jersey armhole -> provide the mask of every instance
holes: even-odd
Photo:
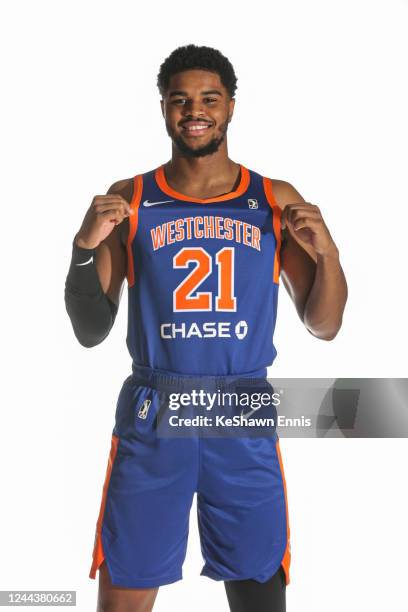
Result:
[[[143,179],[142,175],[136,175],[133,179],[133,193],[130,207],[134,214],[129,215],[129,231],[127,241],[127,280],[129,289],[134,284],[135,280],[134,261],[132,249],[132,244],[138,228],[138,216],[143,187]]]
[[[273,282],[279,285],[281,263],[280,260],[281,245],[282,241],[281,231],[281,220],[282,210],[277,202],[273,192],[272,179],[263,176],[263,185],[265,196],[272,211],[272,228],[275,239],[276,245],[274,258],[273,275]]]

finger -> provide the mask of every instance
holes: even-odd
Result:
[[[319,213],[315,211],[309,210],[305,210],[301,211],[296,211],[292,213],[289,215],[289,219],[292,224],[297,220],[301,218],[322,219]]]
[[[295,220],[293,224],[293,228],[294,230],[298,230],[306,227],[311,229],[315,229],[319,226],[321,226],[321,222],[318,219],[309,217],[302,217],[300,218]]]
[[[125,206],[121,203],[111,202],[113,203],[105,203],[97,204],[93,207],[97,215],[108,210],[116,210],[121,211],[126,215],[130,214],[131,210],[129,206]]]
[[[288,219],[293,220],[296,216],[303,215],[316,214],[321,216],[321,213],[317,206],[295,204],[297,205],[290,205],[286,206],[283,212]]]
[[[310,202],[305,202],[294,202],[286,204],[285,207],[291,209],[300,207],[303,208],[318,208],[317,205],[314,204]]]
[[[293,204],[288,204],[282,209],[282,213],[281,218],[286,219],[291,218],[293,214],[298,212],[315,213],[320,214],[320,209],[315,205],[308,203],[291,203]]]
[[[324,221],[321,216],[318,212],[308,209],[310,210],[298,210],[288,213],[287,219],[289,224],[293,226],[295,222],[299,219],[315,219],[320,221]]]
[[[282,209],[281,216],[281,225],[282,223],[285,228],[285,226],[288,220],[290,213],[290,208],[291,207],[287,206],[286,207]]]
[[[319,210],[314,207],[313,208],[309,206],[310,207],[298,207],[292,208],[287,210],[286,214],[288,219],[292,220],[292,221],[300,216],[320,216],[321,218],[321,214]]]
[[[98,201],[118,201],[127,202],[124,197],[118,194],[107,194],[105,195],[98,195],[94,196],[93,201],[93,202]]]
[[[121,214],[121,211],[116,211],[108,210],[101,213],[99,213],[99,217],[101,218],[103,222],[111,221],[116,223],[114,224],[118,224],[122,222],[126,215]]]
[[[92,202],[92,206],[95,207],[102,206],[107,204],[111,204],[117,206],[122,206],[129,210],[129,212],[131,208],[127,201],[123,199],[111,198],[97,198]]]
[[[121,196],[117,194],[110,195],[100,196],[95,196],[92,203],[95,206],[99,206],[108,203],[122,204],[126,208],[127,208],[130,212],[131,208],[128,202]]]

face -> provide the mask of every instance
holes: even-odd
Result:
[[[201,157],[216,152],[224,140],[228,128],[228,124],[232,117],[235,101],[231,99],[218,74],[203,70],[193,69],[176,74],[171,77],[168,89],[161,101],[162,112],[165,119],[166,129],[174,144],[182,154],[188,157]]]

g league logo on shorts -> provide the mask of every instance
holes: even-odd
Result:
[[[146,419],[148,414],[148,410],[149,410],[151,404],[151,400],[150,399],[146,399],[142,404],[139,410],[138,415],[139,418]]]

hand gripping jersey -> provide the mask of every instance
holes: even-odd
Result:
[[[128,257],[128,330],[126,342],[134,364],[182,374],[203,375],[226,375],[265,372],[277,354],[273,341],[277,310],[280,267],[279,255],[281,210],[273,196],[271,180],[241,165],[240,181],[236,190],[214,198],[201,199],[189,197],[174,190],[167,184],[163,165],[154,170],[135,176],[131,207],[135,213],[129,217],[130,228],[127,247]]]

